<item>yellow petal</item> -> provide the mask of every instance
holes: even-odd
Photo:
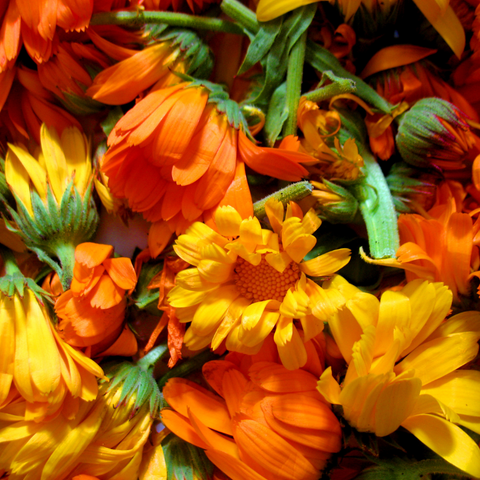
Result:
[[[303,339],[300,336],[295,326],[290,321],[291,327],[291,335],[277,335],[277,332],[279,332],[278,325],[274,335],[274,339],[276,344],[281,362],[288,370],[295,370],[304,366],[307,360],[307,354]]]
[[[465,32],[461,23],[451,6],[448,6],[443,12],[441,7],[436,0],[414,0],[415,4],[450,47],[458,58],[460,58],[464,49],[466,40],[465,37]]]
[[[252,249],[255,247],[262,244],[263,240],[261,225],[256,217],[242,220],[239,231],[241,243],[245,245],[248,250],[250,245]]]
[[[70,179],[75,171],[74,183],[80,195],[84,194],[91,178],[92,170],[92,166],[88,150],[87,142],[85,137],[79,129],[73,126],[64,129],[61,136],[61,147],[64,153],[67,165],[67,178]]]
[[[273,19],[290,11],[300,7],[306,5],[317,2],[319,0],[261,0],[258,4],[256,12],[257,16],[257,20],[261,22],[265,22]]]
[[[300,270],[306,274],[313,277],[330,276],[339,270],[349,262],[351,253],[350,249],[342,248],[344,249],[338,249],[319,256],[313,259],[300,263]]]
[[[216,350],[234,327],[240,324],[240,319],[245,309],[250,303],[250,301],[244,297],[240,296],[233,301],[227,310],[220,325],[217,329],[212,339],[211,344],[212,350]]]
[[[220,234],[226,237],[238,237],[240,230],[240,224],[242,223],[242,219],[239,213],[231,206],[221,206],[216,210],[215,215],[215,222],[217,227]]]
[[[427,446],[447,461],[474,477],[480,477],[480,450],[477,444],[462,430],[457,426],[437,416],[425,414],[410,417],[402,422],[402,426],[408,430]]]
[[[42,151],[44,156],[46,169],[48,174],[48,178],[54,195],[58,203],[60,203],[67,184],[70,179],[68,173],[67,162],[63,151],[60,144],[60,139],[54,127],[49,129],[45,124],[42,124],[40,132]]]
[[[184,288],[179,286],[175,286],[168,294],[168,300],[171,306],[178,308],[190,307],[198,304],[202,302],[211,292],[215,290],[219,286],[216,286],[210,290],[200,291],[196,291]]]
[[[322,374],[317,384],[317,389],[322,396],[330,403],[335,404],[340,404],[340,395],[341,391],[340,386],[337,381],[333,378],[332,371],[331,367],[328,367]]]

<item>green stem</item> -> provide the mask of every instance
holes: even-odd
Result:
[[[155,365],[169,350],[166,343],[158,346],[154,348],[146,355],[136,362],[136,365],[146,371],[151,367]]]
[[[73,270],[75,262],[75,251],[76,245],[69,243],[58,243],[53,249],[56,255],[60,261],[62,269],[61,273],[60,278],[64,291],[69,290],[71,282],[73,278]]]
[[[313,191],[313,187],[311,183],[307,181],[302,181],[287,186],[260,200],[254,203],[254,215],[258,218],[262,218],[266,216],[265,206],[266,202],[271,199],[274,198],[286,205],[291,201],[296,201],[306,197]]]
[[[302,95],[308,100],[317,103],[327,100],[335,96],[347,93],[352,93],[356,91],[356,84],[354,80],[346,78],[342,78],[335,75],[330,70],[322,73],[334,83],[332,83]]]
[[[359,203],[359,208],[366,225],[368,236],[370,254],[374,259],[389,258],[395,258],[399,245],[399,236],[397,222],[397,217],[391,193],[385,178],[381,169],[374,157],[369,151],[359,146],[359,152],[362,156],[364,160],[364,166],[363,170],[366,175],[361,182],[351,187],[351,191]]]
[[[256,14],[237,0],[223,0],[220,6],[223,12],[233,19],[239,24],[253,34],[257,33],[260,27],[260,26],[256,18]]]
[[[349,79],[355,82],[356,88],[356,95],[382,113],[386,114],[390,114],[394,107],[371,87],[361,79],[347,71],[340,63],[339,61],[330,51],[311,41],[308,41],[306,51],[306,61],[310,64],[317,70],[321,72],[331,71],[338,77]]]
[[[283,136],[292,135],[296,135],[297,129],[297,113],[301,92],[301,88],[306,47],[307,31],[305,31],[292,48],[288,61],[287,78],[286,106],[288,113],[288,117],[285,123],[283,131]]]
[[[160,389],[161,390],[165,385],[170,378],[179,377],[184,377],[196,371],[201,368],[203,364],[211,360],[218,359],[218,355],[215,354],[209,350],[206,350],[188,359],[180,364],[169,371],[159,379],[157,383]]]
[[[140,12],[118,11],[120,12],[105,12],[94,14],[91,19],[90,25],[122,25],[135,27],[140,27],[147,23],[154,24],[165,24],[178,27],[205,30],[216,31],[241,35],[245,34],[238,25],[229,21],[216,18],[203,17],[180,13],[171,12],[144,11]]]
[[[10,249],[0,244],[0,255],[2,258],[6,271],[6,275],[13,275],[16,273],[21,273],[20,269],[18,266],[17,262],[13,253]]]

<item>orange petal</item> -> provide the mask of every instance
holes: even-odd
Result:
[[[120,287],[126,290],[134,288],[136,284],[137,280],[136,274],[131,261],[129,258],[122,257],[120,258],[110,258],[105,260],[103,264],[108,274],[115,283]]]
[[[100,265],[106,258],[110,257],[113,253],[113,247],[109,245],[98,244],[90,242],[85,242],[77,246],[75,252],[75,261],[80,263],[90,268]]]

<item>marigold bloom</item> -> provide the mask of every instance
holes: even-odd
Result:
[[[75,263],[73,271],[73,278],[70,288],[57,299],[55,305],[55,310],[60,320],[57,327],[63,339],[72,346],[80,347],[91,346],[97,344],[112,344],[119,336],[122,331],[125,314],[126,302],[125,292],[134,288],[137,280],[131,260],[127,258],[112,258],[113,252],[113,246],[90,243],[82,243],[75,249]],[[134,341],[135,349],[129,354],[136,353],[136,342]],[[129,336],[134,337],[131,331]]]
[[[315,389],[317,376],[305,370],[290,371],[275,361],[270,354],[262,352],[251,364],[248,369],[243,366],[243,355],[230,355],[224,360],[208,362],[203,368],[203,375],[218,396],[186,379],[176,378],[170,379],[162,391],[171,409],[162,409],[162,422],[173,432],[188,442],[206,450],[207,457],[232,480],[254,479],[258,480],[301,479],[316,480],[331,454],[338,451],[341,446],[341,429],[338,421],[323,398]]]
[[[160,246],[151,249],[154,257],[162,250],[173,232],[181,233],[193,222],[209,216],[220,205],[226,204],[233,205],[244,219],[253,214],[252,202],[245,174],[245,163],[259,173],[290,181],[300,180],[307,172],[298,162],[312,160],[306,155],[279,149],[256,147],[242,130],[231,125],[226,114],[219,111],[214,103],[208,103],[209,91],[206,87],[182,83],[171,87],[153,91],[140,101],[118,122],[108,138],[109,147],[103,159],[103,170],[109,179],[108,185],[114,196],[127,199],[132,210],[142,213],[146,220],[157,223],[149,237],[154,238],[157,231],[161,234]]]
[[[96,363],[63,341],[54,328],[51,317],[45,305],[42,305],[30,289],[26,289],[23,298],[17,293],[11,298],[0,294],[0,328],[2,340],[2,351],[0,365],[0,408],[8,405],[14,390],[26,401],[22,419],[37,422],[41,421],[46,417],[57,415],[63,406],[67,413],[74,411],[79,399],[90,401],[96,397],[98,389],[95,377],[103,377],[103,371]]]
[[[137,478],[143,447],[148,437],[153,419],[150,414],[148,401],[137,409],[137,396],[136,392],[120,403],[122,396],[122,388],[109,389],[109,384],[102,384],[94,402],[81,402],[80,407],[75,417],[70,419],[60,415],[52,420],[34,424],[22,421],[17,412],[23,405],[18,405],[16,410],[5,410],[9,420],[2,423],[0,430],[0,468],[8,472],[11,478],[22,480],[33,478],[44,480],[69,480],[79,475],[78,479],[105,478]],[[23,425],[20,435],[14,433]],[[36,455],[31,455],[33,446]]]
[[[398,221],[401,245],[396,254],[396,259],[386,260],[375,260],[375,263],[404,269],[408,280],[419,278],[431,281],[443,281],[452,291],[455,304],[460,304],[463,298],[471,296],[471,281],[474,276],[480,276],[478,260],[478,249],[477,244],[474,240],[475,233],[478,229],[478,224],[474,222],[469,214],[458,211],[454,197],[448,183],[444,183],[439,189],[438,197],[445,199],[436,203],[424,216],[416,214],[401,214]]]
[[[378,436],[388,435],[403,426],[443,458],[474,477],[480,477],[480,448],[458,425],[462,425],[479,433],[480,410],[477,399],[480,392],[480,372],[471,370],[457,370],[477,357],[480,334],[480,313],[475,311],[461,313],[443,321],[451,306],[452,294],[443,284],[417,280],[410,282],[402,289],[384,292],[380,300],[370,294],[363,292],[337,275],[329,287],[342,293],[347,301],[329,320],[330,329],[349,367],[341,387],[333,377],[330,368],[323,373],[318,384],[319,391],[330,403],[342,405],[345,419],[359,431],[373,432]]]
[[[243,219],[233,207],[224,206],[217,210],[215,217],[218,233],[202,223],[196,222],[177,240],[174,249],[180,258],[194,266],[177,273],[176,285],[169,293],[168,300],[181,322],[192,322],[184,338],[186,346],[192,350],[198,350],[210,345],[214,351],[225,341],[227,350],[248,353],[258,352],[267,336],[275,328],[275,339],[282,362],[289,369],[299,368],[305,364],[307,356],[304,343],[323,331],[323,321],[336,309],[335,298],[330,299],[318,285],[306,276],[318,277],[331,275],[349,262],[350,249],[339,249],[307,261],[302,260],[316,243],[313,233],[322,223],[312,209],[304,216],[296,204],[290,204],[285,211],[282,204],[274,200],[266,203],[266,212],[273,230],[262,229],[258,218]]]

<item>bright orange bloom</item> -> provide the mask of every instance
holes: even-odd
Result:
[[[231,125],[226,114],[219,111],[215,104],[209,102],[209,90],[205,87],[182,83],[174,86],[153,91],[135,105],[117,124],[108,138],[109,147],[103,159],[103,170],[109,178],[108,185],[114,196],[128,199],[131,210],[139,212],[150,222],[157,222],[152,228],[149,240],[152,255],[156,256],[165,246],[173,232],[182,233],[194,221],[211,218],[213,212],[218,206],[226,204],[234,206],[243,218],[247,218],[253,214],[252,201],[245,174],[245,164],[259,173],[290,181],[300,180],[307,172],[298,162],[312,160],[308,155],[278,149],[257,147],[242,130]]]
[[[126,304],[125,291],[135,287],[137,278],[131,261],[127,258],[112,258],[113,250],[112,246],[90,243],[82,243],[75,249],[75,265],[73,271],[73,278],[70,289],[63,293],[56,301],[55,310],[60,320],[57,328],[64,340],[72,346],[83,347],[101,344],[101,351],[108,345],[112,345],[122,332]]]
[[[323,369],[314,346],[310,345],[310,363],[317,363],[317,369],[314,374],[304,369],[289,371],[276,361],[272,338],[254,358],[241,354],[229,354],[225,360],[211,361],[203,366],[203,375],[218,396],[195,383],[181,378],[172,378],[164,387],[163,394],[171,409],[162,409],[162,421],[173,432],[186,441],[206,450],[207,457],[221,470],[233,480],[253,479],[258,480],[316,480],[331,454],[341,449],[341,429],[338,421],[331,411],[330,406],[316,390],[318,371]]]
[[[401,214],[398,222],[401,246],[397,251],[397,260],[379,260],[374,262],[404,269],[408,281],[418,278],[436,282],[440,281],[447,285],[453,293],[454,303],[459,303],[462,297],[469,297],[471,293],[471,281],[474,276],[480,277],[480,269],[478,243],[474,241],[474,236],[480,225],[477,220],[475,224],[470,215],[462,212],[458,209],[457,203],[447,182],[440,187],[439,195],[440,201],[423,216],[416,214]]]
[[[17,77],[18,82],[14,82],[9,96],[0,114],[1,121],[8,128],[10,137],[14,143],[27,143],[32,138],[37,144],[41,144],[40,135],[41,126],[44,122],[48,128],[54,127],[60,136],[64,129],[74,125],[78,130],[83,130],[79,122],[59,104],[52,93],[45,89],[39,80],[38,72],[23,67],[17,69]]]

